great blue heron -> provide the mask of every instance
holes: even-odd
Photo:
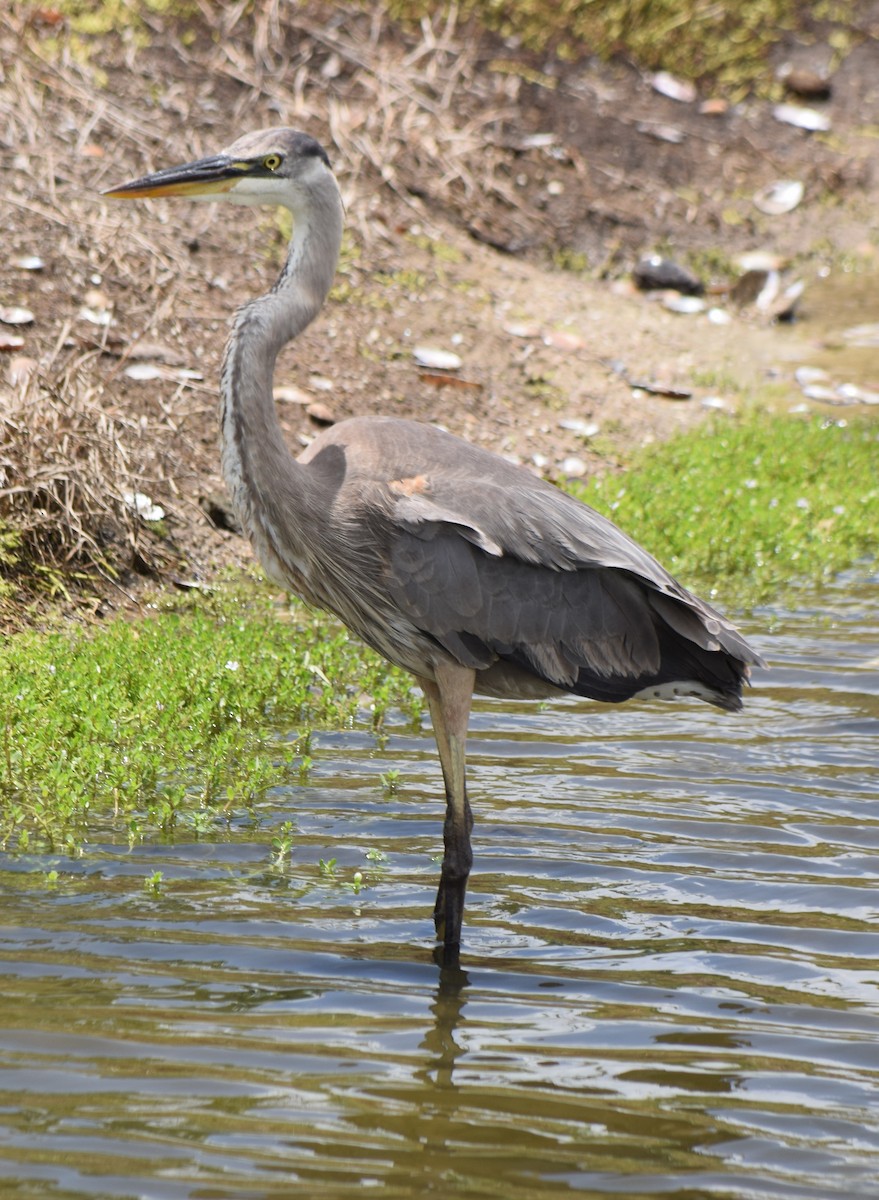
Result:
[[[118,199],[173,196],[286,206],[294,216],[293,234],[285,266],[271,291],[239,308],[227,346],[220,383],[222,468],[238,514],[269,577],[314,605],[330,610],[366,643],[415,676],[427,696],[445,784],[444,855],[434,913],[436,935],[447,963],[458,959],[466,887],[472,862],[472,816],[465,785],[465,745],[473,692],[499,697],[549,697],[567,692],[613,703],[636,697],[694,696],[728,710],[740,709],[742,684],[760,658],[718,612],[680,586],[649,554],[601,515],[520,467],[431,425],[386,416],[346,419],[320,434],[297,459],[290,455],[273,404],[272,381],[276,356],[317,316],[334,279],[343,226],[343,202],[325,150],[310,135],[284,127],[246,134],[219,154],[146,176],[104,193]]]

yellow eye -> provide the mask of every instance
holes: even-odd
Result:
[[[281,156],[277,154],[269,154],[263,158],[263,166],[267,169],[274,172],[279,168],[282,162]]]

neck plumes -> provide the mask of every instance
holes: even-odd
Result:
[[[298,198],[291,205],[294,215],[294,229],[286,264],[271,292],[244,305],[237,313],[227,348],[221,376],[221,440],[223,473],[237,514],[266,566],[275,574],[267,558],[273,556],[264,541],[270,534],[265,517],[273,511],[281,489],[290,501],[289,492],[296,489],[302,470],[288,450],[277,417],[272,394],[272,382],[276,358],[283,346],[298,335],[317,315],[332,284],[341,243],[342,203],[335,180],[328,170],[309,184],[307,199]]]

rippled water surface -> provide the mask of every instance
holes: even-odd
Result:
[[[470,756],[476,860],[468,901],[462,971],[441,974],[431,959],[432,908],[441,840],[439,772],[429,734],[400,725],[380,747],[366,730],[316,738],[308,783],[273,794],[253,819],[188,842],[127,847],[99,841],[82,861],[0,858],[0,1196],[136,1198],[417,1196],[535,1198],[563,1196],[794,1198],[879,1197],[879,603],[876,581],[832,589],[798,611],[759,613],[748,629],[774,668],[757,680],[744,715],[729,717],[696,702],[620,708],[567,701],[543,707],[482,702],[475,715]],[[295,823],[291,858],[273,868],[271,840],[287,819]],[[156,894],[143,885],[158,870],[164,876]],[[44,882],[53,865],[62,873],[56,889]],[[290,742],[279,730],[279,758]]]

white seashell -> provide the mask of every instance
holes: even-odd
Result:
[[[588,469],[586,464],[581,458],[574,456],[570,456],[562,461],[559,465],[559,469],[561,473],[569,478],[579,478],[585,475]]]
[[[137,362],[124,369],[123,374],[128,378],[141,382],[151,381],[159,379],[183,382],[203,379],[203,375],[194,369],[164,367],[153,362]]]
[[[814,109],[799,105],[787,104],[780,104],[773,109],[773,115],[777,121],[815,132],[825,132],[830,130],[831,122],[826,115]]]
[[[842,336],[846,343],[854,347],[865,348],[879,345],[879,323],[869,323],[851,327],[842,332]]]
[[[420,346],[415,348],[413,353],[417,365],[430,369],[443,370],[459,370],[463,364],[460,357],[452,352],[429,347]]]
[[[852,403],[858,403],[872,405],[879,404],[879,393],[861,387],[855,384],[848,383],[837,386],[837,395],[842,399]]]
[[[742,253],[734,261],[744,274],[751,271],[761,271],[780,270],[785,261],[781,255],[770,251],[761,250]]]
[[[164,378],[164,373],[160,367],[153,363],[143,362],[139,362],[126,367],[123,372],[124,377],[143,382]]]
[[[23,307],[15,306],[4,307],[0,305],[0,322],[10,325],[18,325],[29,324],[34,321],[34,314],[28,309]]]
[[[802,388],[816,384],[829,382],[830,377],[827,371],[821,368],[807,366],[803,366],[796,369],[795,374],[796,381]]]
[[[589,438],[594,436],[598,433],[600,428],[598,424],[594,422],[587,422],[581,419],[575,418],[563,419],[559,421],[559,427],[566,430],[573,432],[584,438]]]
[[[311,375],[308,380],[309,386],[318,391],[326,392],[330,392],[334,390],[334,385],[332,380],[318,375]]]
[[[159,521],[165,516],[165,511],[159,506],[154,504],[151,498],[143,493],[137,492],[123,492],[123,499],[127,506],[135,511],[137,515],[146,521]]]
[[[519,338],[532,338],[540,336],[541,330],[540,326],[534,323],[524,322],[511,322],[503,325],[503,331],[511,336]]]
[[[281,385],[273,389],[273,398],[277,401],[284,403],[291,403],[305,406],[312,402],[312,398],[310,394],[299,388],[294,385]]]
[[[812,384],[802,388],[803,394],[806,398],[823,403],[834,403],[837,399],[837,394],[835,388],[819,384]]]
[[[44,260],[36,255],[26,255],[14,259],[12,265],[20,269],[30,271],[38,271],[43,269],[45,265]]]
[[[795,180],[779,180],[765,187],[754,194],[753,201],[756,207],[762,212],[768,215],[779,215],[792,211],[800,204],[804,195],[804,186],[802,182]]]
[[[725,310],[717,307],[711,307],[706,314],[707,318],[713,325],[726,325],[732,322],[732,316]]]
[[[83,306],[79,312],[79,317],[97,326],[106,327],[113,323],[113,319],[109,310],[104,309],[98,310]]]
[[[780,292],[781,283],[780,274],[772,269],[768,273],[761,289],[754,300],[755,307],[762,311],[768,311],[775,302]]]
[[[700,313],[706,308],[705,301],[698,297],[694,296],[675,294],[670,294],[663,298],[663,306],[670,311],[686,315]]]
[[[556,144],[557,138],[554,133],[545,132],[525,135],[521,140],[520,144],[523,149],[537,149],[548,148]]]
[[[666,71],[660,71],[652,77],[651,84],[654,90],[667,97],[683,103],[692,103],[697,98],[697,92],[695,87],[691,82],[679,79]]]

